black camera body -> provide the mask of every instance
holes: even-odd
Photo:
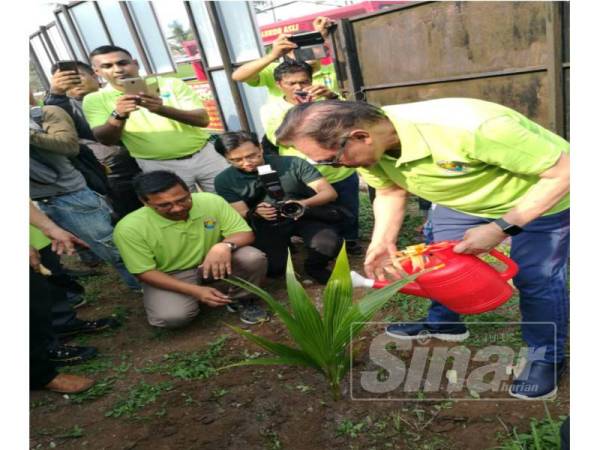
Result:
[[[285,192],[281,184],[278,174],[273,170],[268,163],[257,168],[260,180],[266,191],[265,201],[275,208],[277,212],[277,217],[279,221],[287,218],[295,220],[301,217],[305,211],[305,207],[301,203],[293,201],[285,201]]]

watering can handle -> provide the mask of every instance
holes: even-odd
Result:
[[[489,254],[502,262],[506,265],[506,269],[502,272],[498,273],[503,280],[507,281],[512,278],[517,274],[518,270],[518,265],[510,258],[505,255],[501,252],[493,248],[489,253]]]

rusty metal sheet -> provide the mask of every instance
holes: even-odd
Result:
[[[547,7],[546,2],[433,2],[357,21],[353,25],[362,74],[365,85],[371,85],[434,78],[535,66],[546,64],[547,55],[546,30]]]
[[[518,111],[543,126],[548,128],[548,88],[547,77],[544,72],[481,79],[476,79],[444,83],[438,83],[425,85],[369,91],[367,95],[367,101],[380,106],[413,102],[446,97],[464,97],[477,98],[502,104]]]

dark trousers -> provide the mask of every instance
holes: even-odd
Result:
[[[343,207],[353,216],[338,227],[344,239],[349,240],[357,240],[359,237],[359,179],[357,173],[355,173],[341,181],[332,184],[338,195],[335,204]]]
[[[50,362],[48,354],[48,344],[54,337],[51,328],[51,309],[52,299],[49,293],[49,284],[44,276],[37,273],[30,269],[30,343],[30,387],[33,389],[41,388],[47,384],[55,378],[57,374],[54,365]]]
[[[268,268],[267,275],[272,276],[281,276],[285,271],[287,260],[290,237],[294,235],[302,237],[305,246],[308,250],[308,254],[304,262],[304,268],[307,273],[323,270],[331,259],[336,257],[342,245],[342,240],[334,226],[322,222],[300,218],[296,221],[286,219],[280,222],[268,221],[253,216],[252,224],[256,237],[253,246],[265,253],[268,259]]]

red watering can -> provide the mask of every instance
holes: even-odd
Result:
[[[506,268],[503,272],[499,272],[475,255],[454,253],[453,249],[458,241],[443,241],[429,245],[422,244],[408,247],[399,253],[398,258],[392,263],[396,268],[411,275],[427,269],[431,269],[400,289],[402,293],[434,299],[456,313],[463,314],[478,314],[492,310],[504,304],[513,294],[513,288],[507,283],[518,271],[518,266],[514,261],[495,249],[491,250],[489,254],[505,264]],[[392,282],[366,279],[356,272],[351,272],[353,287],[366,287],[381,288]]]

